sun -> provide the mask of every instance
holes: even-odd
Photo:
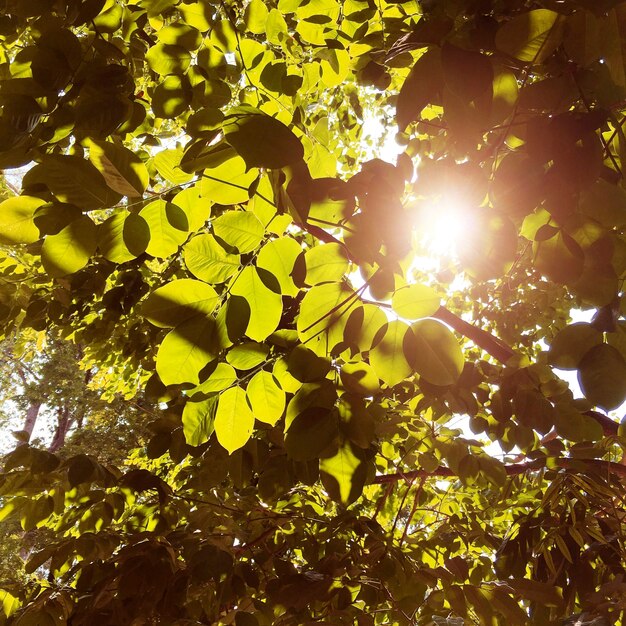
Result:
[[[453,190],[445,190],[438,196],[416,204],[414,224],[418,255],[430,257],[434,260],[447,261],[456,260],[458,256],[460,247],[473,237],[473,233],[475,226],[471,209],[461,195]]]

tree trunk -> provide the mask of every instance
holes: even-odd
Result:
[[[56,452],[64,445],[65,439],[73,420],[67,407],[64,407],[58,411],[58,422],[54,437],[49,447],[49,452]]]

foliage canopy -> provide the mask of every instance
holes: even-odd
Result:
[[[237,626],[323,624],[557,624],[597,618],[599,624],[623,623],[626,612],[623,431],[609,414],[626,400],[626,333],[622,295],[626,264],[626,134],[626,4],[620,0],[136,0],[4,0],[0,20],[0,168],[21,168],[20,185],[0,202],[0,318],[5,339],[19,342],[73,342],[91,392],[109,402],[132,404],[138,431],[150,433],[122,462],[99,458],[94,448],[53,452],[23,441],[6,458],[0,481],[1,518],[44,540],[27,556],[25,580],[3,582],[1,623],[19,626],[73,624],[233,624]],[[576,370],[582,392],[572,391],[555,370]],[[395,132],[398,158],[385,157],[381,146]],[[572,310],[592,311],[588,322],[571,323]],[[385,131],[376,139],[364,134],[372,119]],[[450,239],[432,235],[442,216]]]

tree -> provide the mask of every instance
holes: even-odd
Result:
[[[622,623],[626,611],[623,434],[613,414],[626,399],[626,347],[622,300],[625,259],[626,194],[623,173],[626,68],[623,44],[626,4],[618,0],[445,0],[334,0],[222,1],[160,0],[6,0],[1,18],[0,166],[12,172],[0,210],[0,315],[5,341],[19,343],[26,334],[72,343],[82,372],[94,372],[87,386],[106,402],[133,403],[135,427],[152,435],[118,462],[98,457],[93,447],[56,452],[24,443],[7,455],[0,480],[1,518],[46,541],[27,559],[25,579],[3,584],[3,624],[63,624],[497,624]],[[88,401],[83,382],[66,397],[79,409]],[[391,158],[381,150],[389,134],[395,133],[399,156]],[[580,392],[558,376],[560,370],[577,370]],[[378,140],[364,135],[367,120],[381,124]],[[587,322],[572,322],[572,312],[588,312]],[[435,235],[442,216],[448,239]]]

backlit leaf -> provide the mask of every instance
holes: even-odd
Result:
[[[440,306],[440,298],[433,288],[424,285],[412,284],[401,288],[395,291],[391,301],[393,310],[401,317],[406,319],[413,320],[433,315]]]
[[[250,252],[256,248],[260,243],[265,233],[263,226],[256,216],[252,213],[248,211],[228,211],[213,221],[212,224],[215,235],[231,246],[237,249],[240,254]]]
[[[340,244],[331,243],[312,248],[305,253],[304,258],[306,269],[306,283],[310,285],[315,285],[326,282],[333,282],[340,281],[348,271],[349,262],[344,249]]]
[[[232,113],[225,121],[229,124],[225,128],[226,140],[244,160],[248,168],[260,167],[276,169],[291,165],[301,160],[304,155],[304,149],[300,141],[286,125],[276,119],[255,110]]]
[[[585,354],[579,364],[578,379],[585,397],[593,404],[608,410],[617,409],[626,399],[626,362],[618,350],[607,344],[601,344],[593,347]]]
[[[49,235],[45,238],[41,254],[44,267],[51,276],[63,276],[74,273],[84,267],[96,250],[97,242],[97,228],[93,221],[87,216],[83,216],[72,222],[55,235]]]
[[[406,352],[406,357],[419,375],[432,384],[441,386],[454,384],[460,376],[463,369],[464,359],[460,346],[454,335],[444,324],[432,319],[416,321],[412,326],[415,339],[412,349]]]
[[[558,13],[547,9],[534,9],[520,14],[502,25],[498,30],[496,36],[496,45],[498,49],[522,61],[529,63],[542,63],[547,57],[551,55],[560,44],[562,39],[563,23]]]
[[[39,198],[24,196],[16,196],[3,201],[0,205],[0,240],[5,243],[13,244],[26,243],[31,243],[38,240],[40,236],[39,231],[33,220],[33,216],[37,208],[45,204],[45,201]]]
[[[207,441],[213,432],[218,400],[218,396],[214,395],[207,399],[199,402],[186,401],[182,416],[183,430],[188,445],[197,446],[201,445]]]
[[[214,423],[215,433],[220,444],[231,454],[236,450],[244,446],[252,433],[254,422],[254,417],[247,400],[246,392],[242,388],[237,386],[226,390],[220,394]]]
[[[286,404],[286,394],[280,387],[276,379],[270,372],[264,371],[260,371],[249,381],[246,391],[255,419],[273,425],[277,422],[284,412]]]
[[[181,279],[172,281],[152,292],[142,307],[142,313],[150,322],[157,326],[168,328],[174,327],[190,317],[200,314],[209,315],[214,311],[219,300],[219,296],[211,286],[201,281],[190,279]]]
[[[240,267],[240,257],[226,251],[211,234],[203,234],[195,237],[184,246],[183,255],[185,263],[190,272],[199,279],[211,284],[218,284],[228,280]]]
[[[388,323],[382,336],[370,351],[369,356],[371,365],[376,373],[387,385],[392,386],[407,378],[413,373],[408,360],[414,349],[415,342],[411,328],[404,322],[397,319]]]
[[[200,381],[199,372],[217,357],[220,347],[217,340],[216,323],[212,317],[199,315],[185,321],[167,334],[158,349],[156,361],[156,369],[163,384],[168,385],[186,383],[197,385]]]

